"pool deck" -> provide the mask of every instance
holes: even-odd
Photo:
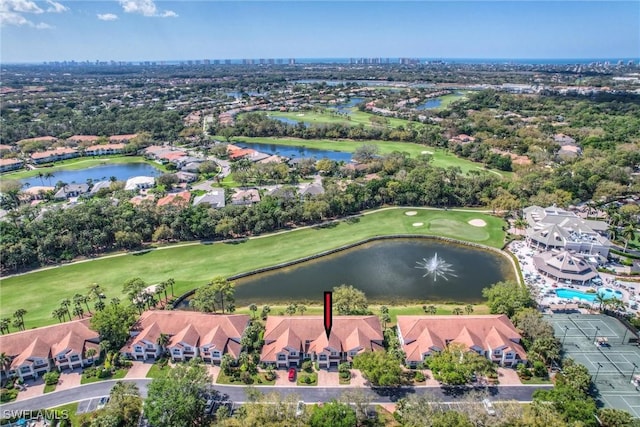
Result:
[[[553,306],[572,304],[574,306],[578,304],[583,307],[589,307],[593,309],[598,309],[600,304],[575,297],[568,299],[558,297],[555,290],[563,288],[580,292],[586,292],[590,289],[594,292],[603,287],[614,292],[620,292],[622,300],[625,304],[627,313],[640,314],[640,283],[628,282],[618,279],[612,274],[602,273],[588,285],[579,285],[560,282],[545,276],[537,271],[533,263],[533,257],[541,253],[535,248],[530,247],[523,241],[513,241],[506,248],[513,253],[517,259],[527,286],[541,307],[547,309]],[[590,308],[581,308],[576,310],[586,313],[590,312]],[[637,307],[632,310],[632,306]]]

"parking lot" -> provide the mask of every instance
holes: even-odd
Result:
[[[105,403],[105,401],[108,396],[103,396],[95,398],[89,399],[78,402],[78,406],[77,413],[79,414],[91,412],[101,409],[101,406]]]
[[[598,399],[605,406],[625,410],[637,417],[640,417],[640,389],[632,381],[632,377],[640,373],[640,347],[629,338],[636,338],[623,324],[616,319],[602,314],[595,315],[583,314],[552,314],[544,317],[554,326],[555,335],[563,345],[563,357],[570,357],[587,368],[592,376],[592,380],[599,393]]]

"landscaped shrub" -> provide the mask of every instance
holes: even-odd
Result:
[[[302,379],[302,381],[306,384],[311,384],[312,382],[312,380],[310,376],[305,375]]]
[[[54,385],[58,383],[60,375],[60,373],[56,371],[52,371],[52,372],[45,373],[43,377],[44,380],[46,385]]]
[[[587,293],[594,294],[598,291],[595,290],[597,289],[589,288],[585,291]]]
[[[8,402],[13,400],[17,397],[18,393],[18,389],[1,389],[0,392],[0,402]]]
[[[547,375],[547,370],[545,364],[540,361],[536,361],[533,365],[534,374],[536,377],[545,378]]]
[[[97,377],[102,379],[110,377],[112,375],[112,371],[109,369],[105,369],[107,368],[99,370],[98,369]]]
[[[421,371],[417,371],[414,378],[416,382],[423,382],[426,380],[425,376]]]
[[[305,372],[309,372],[309,373],[313,371],[313,365],[311,361],[309,360],[302,362],[302,368]]]
[[[251,384],[253,383],[253,379],[250,373],[246,371],[242,372],[241,371],[240,377],[241,381],[246,384]]]
[[[275,372],[271,369],[268,369],[264,374],[264,376],[267,381],[271,381],[275,380],[276,376]]]
[[[86,378],[91,378],[97,375],[97,369],[93,367],[88,367],[90,368],[85,368],[83,372],[83,376]]]
[[[523,364],[519,364],[517,367],[517,372],[520,378],[524,379],[526,380],[531,378],[531,371]]]

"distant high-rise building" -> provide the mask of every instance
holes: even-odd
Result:
[[[276,61],[272,58],[271,58],[269,59],[268,60],[268,64],[273,65],[275,62]]]
[[[280,58],[276,60],[277,64],[283,64],[283,59]]]
[[[231,64],[231,60],[230,59],[226,59],[225,62],[226,65],[230,65]]]
[[[218,65],[220,64],[220,60],[219,59],[215,59],[214,61],[214,65]]]
[[[288,62],[290,66],[291,65],[295,65],[296,63],[296,62],[295,58],[290,58]]]
[[[264,58],[260,58],[259,61],[260,64],[265,64],[265,60]]]

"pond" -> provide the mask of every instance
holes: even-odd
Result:
[[[364,101],[364,98],[360,98],[354,97],[355,98],[351,98],[348,102],[334,105],[334,106],[329,107],[329,108],[337,111],[344,114],[351,114],[351,108],[359,104]]]
[[[428,100],[421,104],[416,107],[417,110],[424,110],[435,109],[440,107],[442,103],[442,97],[438,97],[436,98],[428,99]],[[464,96],[463,94],[459,92],[455,92],[453,95],[457,98]]]
[[[321,159],[325,157],[338,162],[343,161],[347,163],[351,161],[352,154],[347,152],[315,149],[302,146],[292,146],[276,144],[268,144],[241,142],[234,142],[234,145],[244,148],[250,148],[265,153],[278,155],[290,158],[312,158]]]
[[[305,126],[309,126],[311,122],[299,121],[285,117],[283,117],[267,115],[271,120],[276,120],[286,124],[295,126],[299,124],[299,123],[303,123]]]
[[[161,171],[146,163],[128,163],[126,164],[106,164],[78,170],[63,170],[53,171],[53,176],[49,177],[44,176],[41,178],[37,176],[21,180],[23,185],[34,186],[53,186],[59,181],[69,184],[72,183],[85,183],[89,178],[94,182],[108,180],[113,177],[120,181],[124,181],[135,176],[158,176],[162,174]],[[47,168],[42,168],[42,174],[48,173]]]
[[[482,289],[498,281],[515,279],[514,269],[507,258],[496,253],[469,246],[425,238],[399,238],[373,241],[339,252],[295,265],[238,279],[235,296],[239,305],[273,303],[291,301],[305,301],[321,303],[324,292],[342,284],[350,284],[364,292],[371,303],[394,304],[406,302],[444,302],[477,303],[483,301]]]

